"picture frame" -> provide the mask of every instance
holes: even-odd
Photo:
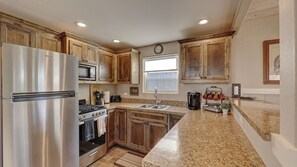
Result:
[[[280,52],[279,39],[274,39],[272,40],[267,40],[263,42],[263,83],[266,84],[279,84],[280,82]]]

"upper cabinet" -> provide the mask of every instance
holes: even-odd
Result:
[[[230,80],[230,74],[229,76],[230,68],[230,54],[231,36],[224,36],[226,37],[221,37],[209,39],[204,39],[195,41],[191,40],[186,40],[180,41],[181,45],[181,81],[185,83],[228,83]]]
[[[36,43],[36,47],[42,49],[58,52],[61,52],[61,40],[60,40],[58,35],[56,35],[49,33],[44,32],[40,32],[38,33],[37,34]]]
[[[99,50],[98,67],[99,71],[98,74],[98,81],[101,83],[113,83],[115,82],[116,68],[115,69],[116,62],[116,58],[115,54],[112,53],[104,50]]]
[[[61,40],[59,39],[58,32],[49,29],[38,25],[33,23],[28,22],[18,18],[2,13],[0,13],[0,27],[1,25],[0,32],[1,36],[0,37],[1,42],[4,42],[19,45],[37,48],[53,51],[58,52],[62,51],[61,50]]]
[[[1,23],[1,42],[4,42],[19,45],[31,47],[35,47],[36,45],[36,40],[35,42],[36,36],[36,32],[32,29],[25,27],[22,24],[18,23],[11,23],[13,24],[7,23]]]
[[[140,76],[139,69],[139,53],[138,51],[134,49],[130,49],[128,52],[124,52],[122,53],[118,52],[117,57],[117,83],[122,83],[139,84],[139,74]]]
[[[95,63],[97,62],[98,46],[97,44],[90,42],[66,32],[64,32],[60,34],[60,35],[62,39],[62,52],[72,55],[77,57],[79,61],[89,62],[91,63]]]

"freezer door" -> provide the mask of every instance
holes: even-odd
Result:
[[[78,101],[77,97],[67,97],[69,98],[52,99],[32,101],[22,101],[12,102],[12,100],[3,100],[3,167],[79,167],[79,140],[78,117]]]
[[[42,92],[60,91],[75,90],[77,93],[78,87],[78,62],[76,57],[60,53],[48,51],[40,49],[33,48],[16,45],[11,44],[3,43],[2,48],[2,98],[11,98],[12,93]]]

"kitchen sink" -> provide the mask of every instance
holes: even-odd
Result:
[[[151,109],[155,109],[164,110],[168,108],[170,106],[165,105],[161,105],[147,104],[143,104],[137,107],[140,107],[138,108]]]
[[[168,108],[170,106],[164,105],[155,105],[151,108],[154,109],[159,109],[163,110]]]
[[[138,107],[140,108],[151,108],[156,105],[150,104],[143,104]]]

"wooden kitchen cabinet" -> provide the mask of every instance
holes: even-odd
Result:
[[[115,80],[115,74],[116,70],[115,65],[116,61],[116,56],[112,53],[106,51],[100,50],[99,51],[99,59],[98,66],[99,70],[98,75],[98,81],[101,83],[113,83]]]
[[[150,122],[148,122],[147,127],[147,141],[146,150],[149,151],[165,136],[168,131],[167,125],[158,123]]]
[[[178,115],[170,115],[169,118],[169,129],[170,129],[184,116]]]
[[[191,40],[180,41],[181,45],[181,81],[185,83],[228,83],[230,80],[229,71],[230,73],[230,53],[231,37],[229,33],[229,36],[219,37],[220,38],[206,39],[202,38],[202,40],[195,41]]]
[[[128,52],[128,54],[123,54],[117,55],[117,82],[120,83],[128,83],[130,82],[131,70],[131,56]]]
[[[139,84],[139,74],[140,76],[139,69],[139,53],[137,50],[133,49],[129,49],[129,50],[118,51],[117,54],[117,83],[121,84],[121,83],[125,84],[127,83],[134,84]]]
[[[1,23],[1,42],[4,42],[19,45],[31,47],[35,47],[36,45],[36,31],[27,27],[25,27],[20,23],[15,23],[11,24],[7,23]]]
[[[107,144],[108,148],[112,147],[115,143],[115,125],[116,127],[115,120],[115,111],[113,110],[109,110],[108,113],[108,117],[107,132]]]
[[[181,59],[182,67],[183,67],[181,71],[182,75],[182,80],[186,80],[199,79],[203,76],[203,43],[200,42],[192,44],[186,45],[182,48],[182,51],[183,55]]]
[[[229,78],[229,63],[230,47],[231,39],[229,38],[225,38],[223,39],[218,39],[206,41],[204,44],[204,52],[205,58],[204,65],[205,63],[204,76],[208,79],[219,79],[228,80]]]
[[[44,32],[41,32],[37,33],[36,43],[36,47],[42,49],[48,50],[56,52],[61,52],[61,41],[58,35],[53,34]]]
[[[144,120],[130,119],[129,118],[128,127],[128,141],[127,145],[132,148],[137,149],[145,150],[146,138],[145,139],[146,135],[145,131],[146,127],[146,123]]]
[[[62,52],[67,54],[72,55],[77,57],[79,61],[82,61],[92,63],[97,63],[98,45],[98,44],[88,41],[82,38],[76,36],[72,34],[65,32],[64,32],[60,34],[60,38],[62,39]]]
[[[168,116],[167,114],[155,113],[151,113],[139,111],[130,110],[128,111],[127,140],[127,146],[132,149],[140,151],[146,153],[150,151],[159,141],[159,140],[163,138],[168,131]]]
[[[115,139],[117,144],[119,144],[126,145],[127,141],[127,110],[120,109],[116,109],[115,112],[116,127],[115,132]]]

